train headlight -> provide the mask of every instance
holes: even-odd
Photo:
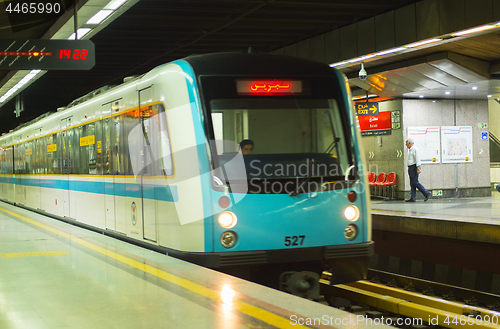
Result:
[[[218,217],[218,222],[220,226],[227,229],[232,228],[237,224],[237,217],[233,212],[227,211],[223,211],[225,212],[220,213]]]
[[[350,241],[354,240],[357,237],[358,233],[358,229],[356,225],[354,224],[350,224],[345,228],[344,232],[344,236]]]
[[[233,248],[237,241],[237,235],[235,232],[231,231],[227,231],[221,234],[220,241],[221,245],[225,248]]]
[[[345,208],[344,213],[345,218],[350,221],[355,221],[359,218],[360,214],[358,207],[352,205]]]

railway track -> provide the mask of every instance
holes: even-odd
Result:
[[[498,309],[500,296],[483,293],[395,275],[389,273],[372,271],[370,276],[374,279],[338,285],[329,285],[330,273],[324,272],[320,280],[321,292],[328,304],[353,313],[357,316],[370,319],[373,324],[384,324],[402,328],[500,328],[500,313]]]

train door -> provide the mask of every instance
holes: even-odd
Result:
[[[111,144],[113,159],[112,167],[114,175],[114,181],[115,195],[114,199],[115,207],[115,214],[116,232],[126,232],[126,221],[127,207],[125,206],[127,193],[126,184],[126,174],[127,172],[125,154],[126,141],[127,137],[123,132],[124,129],[123,124],[123,120],[124,114],[113,117],[112,124],[113,124],[112,131],[112,139]]]
[[[112,152],[111,143],[112,139],[111,134],[111,118],[108,118],[103,121],[103,130],[104,144],[103,148],[104,156],[104,170],[103,172],[105,184],[105,224],[107,229],[116,230],[115,213],[115,196],[114,177],[112,173]]]
[[[63,216],[70,217],[70,204],[69,181],[69,175],[71,172],[71,158],[70,147],[71,143],[72,131],[68,129],[71,125],[72,121],[72,116],[61,120],[61,126],[62,130],[61,135],[61,152],[59,153],[60,159],[59,163],[61,167],[61,171],[63,183]]]
[[[116,175],[120,174],[120,165],[119,161],[120,157],[119,137],[120,125],[120,119],[118,115],[114,117],[109,117],[103,120],[102,129],[103,143],[102,147],[103,159],[103,172],[105,184],[105,192],[104,196],[105,200],[105,223],[106,229],[117,231],[123,231],[124,229],[117,227],[116,216],[116,201],[118,179]],[[104,115],[118,111],[120,107],[120,99],[109,103],[102,105],[102,113]]]
[[[26,204],[26,178],[27,176],[23,174],[31,174],[30,169],[30,155],[31,149],[30,142],[22,143],[21,144],[22,136],[20,135],[16,137],[16,139],[18,144],[15,147],[15,175],[16,183],[15,192],[16,198],[15,200],[17,203]]]
[[[35,155],[34,154],[35,164],[34,162],[36,178],[34,186],[35,190],[34,192],[35,196],[33,200],[36,208],[40,209],[42,208],[41,201],[41,190],[42,180],[44,179],[45,159],[45,155],[43,151],[43,142],[41,137],[40,139],[42,128],[36,128],[35,131],[35,139],[33,142],[34,151]]]
[[[142,158],[142,171],[141,180],[142,192],[143,238],[148,240],[157,241],[156,208],[157,204],[156,200],[155,177],[160,173],[155,169],[158,165],[158,161],[155,161],[155,154],[158,154],[157,148],[159,137],[157,119],[155,113],[156,106],[145,106],[145,104],[150,103],[152,99],[152,87],[139,91],[139,96],[140,112],[142,131],[144,135],[143,143],[141,152]]]

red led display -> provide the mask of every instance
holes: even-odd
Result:
[[[250,95],[277,95],[298,94],[302,93],[302,81],[298,80],[265,79],[253,80],[248,79],[248,80],[236,80],[237,90],[237,94]]]
[[[89,52],[88,49],[60,49],[59,52],[59,58],[62,59],[64,58],[76,60],[86,60]]]

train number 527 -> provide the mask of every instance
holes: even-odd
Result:
[[[285,246],[296,246],[303,245],[304,239],[305,239],[305,235],[301,235],[299,236],[286,236],[285,239]]]

